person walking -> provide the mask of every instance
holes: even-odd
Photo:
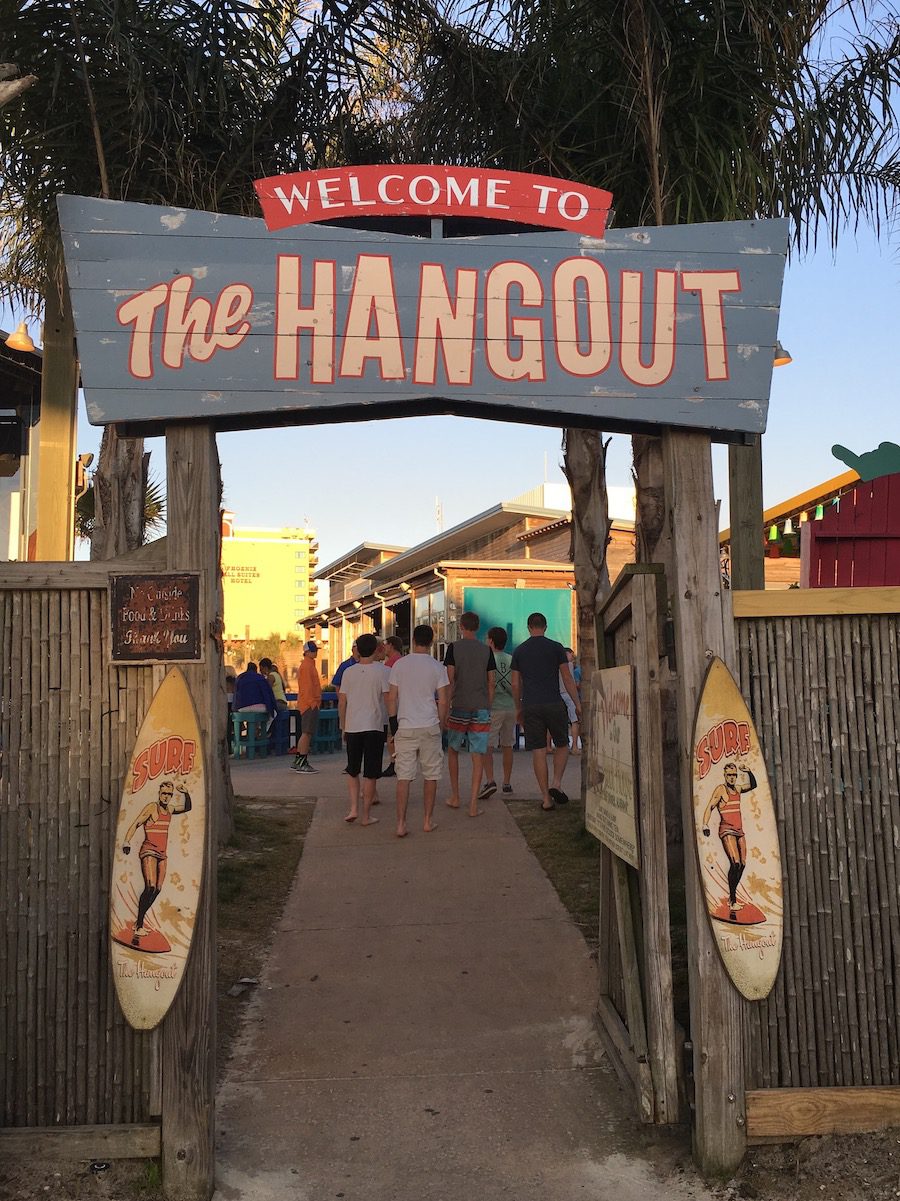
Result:
[[[375,824],[378,819],[371,817],[371,808],[376,798],[376,782],[381,774],[387,719],[385,696],[389,688],[389,673],[382,663],[374,661],[379,642],[374,634],[362,634],[357,639],[359,662],[342,676],[338,705],[340,726],[346,741],[348,762],[347,768],[350,809],[344,820],[350,824],[358,819],[361,799],[363,808],[361,826]],[[361,787],[359,778],[361,771],[364,779]]]
[[[448,762],[451,790],[447,805],[452,808],[460,808],[459,775],[459,751],[467,748],[472,758],[472,776],[470,790],[469,817],[480,816],[479,799],[483,769],[483,759],[488,747],[496,670],[493,652],[476,638],[481,619],[473,612],[464,612],[458,620],[462,637],[447,647],[444,660],[451,686],[450,713],[448,724]]]
[[[560,694],[560,679],[573,702],[576,715],[580,722],[581,704],[564,647],[559,643],[546,637],[547,621],[543,614],[536,612],[529,615],[527,622],[529,638],[513,651],[511,666],[511,685],[516,708],[516,720],[524,729],[526,749],[532,751],[533,770],[541,792],[541,808],[548,812],[569,799],[562,789],[562,781],[569,753],[568,738],[568,712]],[[553,743],[553,786],[548,788],[547,741],[548,733]]]
[[[406,819],[410,787],[420,766],[424,779],[424,832],[431,832],[436,828],[433,818],[438,783],[443,765],[442,736],[449,715],[450,681],[446,667],[432,657],[433,627],[424,623],[414,628],[411,654],[398,659],[390,671],[387,703],[390,731],[390,747],[395,758],[396,778],[397,837],[404,838],[408,832]]]
[[[291,768],[302,774],[316,774],[318,769],[311,765],[308,758],[312,742],[316,733],[321,703],[321,683],[317,665],[318,647],[314,641],[308,641],[304,646],[303,657],[297,671],[297,707],[300,714],[300,735],[297,746],[297,753]]]
[[[501,752],[503,773],[502,794],[511,794],[513,790],[511,780],[515,734],[515,704],[512,692],[511,677],[511,654],[505,650],[508,638],[507,631],[501,627],[493,627],[488,631],[487,644],[493,653],[496,666],[494,695],[491,710],[491,726],[488,747],[484,757],[484,783],[479,793],[479,800],[487,799],[497,791],[493,767],[493,746],[498,745]]]

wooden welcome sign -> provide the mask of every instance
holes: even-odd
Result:
[[[111,963],[118,1000],[131,1027],[153,1029],[166,1014],[181,984],[192,940],[203,874],[206,813],[206,784],[203,746],[196,712],[182,672],[173,667],[162,682],[140,727],[126,775],[117,826],[110,901]]]
[[[160,430],[168,420],[201,419],[220,429],[451,413],[543,424],[631,430],[679,426],[730,436],[761,433],[765,427],[787,242],[787,223],[781,220],[603,230],[609,194],[544,178],[451,169],[386,167],[312,173],[259,182],[268,221],[71,196],[58,201],[88,415],[92,423]],[[484,216],[567,228],[481,237],[424,237],[303,222],[433,212]]]
[[[783,927],[783,889],[777,824],[763,756],[751,715],[729,670],[721,659],[714,657],[707,672],[697,709],[693,741],[693,806],[701,880],[714,940],[727,972],[741,994],[752,1001],[766,997],[773,986],[780,961]]]

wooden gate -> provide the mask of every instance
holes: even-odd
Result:
[[[598,622],[598,659],[600,667],[633,666],[636,721],[636,762],[641,867],[638,872],[601,843],[600,878],[599,1013],[605,1045],[625,1087],[633,1089],[643,1121],[667,1124],[678,1120],[680,1054],[673,1009],[666,831],[663,785],[662,728],[659,665],[664,653],[660,619],[665,603],[662,569],[656,566],[627,566],[605,603]],[[592,740],[588,739],[588,756],[593,756]]]
[[[900,1123],[900,857],[898,853],[900,702],[900,588],[734,593],[740,681],[763,745],[778,816],[785,885],[784,953],[775,986],[767,1000],[745,1006],[744,1023],[748,1135],[751,1139],[871,1130]]]
[[[124,561],[101,564],[7,564],[0,571],[0,688],[0,862],[3,866],[0,893],[0,1087],[3,1111],[1,1148],[25,1145],[25,1127],[43,1131],[37,1146],[47,1155],[59,1149],[61,1128],[89,1154],[104,1157],[113,1140],[120,1154],[159,1155],[159,1034],[131,1030],[119,1010],[109,967],[108,917],[111,857],[123,770],[138,727],[151,698],[159,668],[109,665],[109,571],[126,569]]]
[[[98,563],[6,564],[0,570],[0,666],[2,673],[0,796],[0,977],[0,1096],[3,1106],[0,1151],[72,1157],[160,1156],[166,1195],[205,1200],[213,1193],[215,1095],[215,850],[226,812],[227,770],[220,575],[219,470],[214,433],[204,424],[167,427],[167,538],[124,559]],[[208,747],[204,877],[181,987],[162,1024],[151,1034],[139,1034],[126,1025],[115,1000],[109,968],[109,888],[114,832],[122,779],[139,724],[168,665],[111,666],[108,586],[112,571],[195,572],[199,578],[200,660],[181,664]]]

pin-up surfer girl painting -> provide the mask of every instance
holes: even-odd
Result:
[[[139,828],[143,827],[143,841],[138,853],[144,887],[139,899],[137,913],[130,939],[131,945],[138,948],[143,943],[142,949],[149,951],[166,951],[170,949],[168,942],[157,932],[146,929],[144,923],[148,911],[160,894],[165,878],[168,848],[169,826],[172,816],[190,811],[192,806],[190,795],[183,785],[164,780],[159,787],[157,800],[146,805],[140,812],[124,836],[123,853],[130,854],[131,841]],[[181,797],[180,804],[173,804],[176,787]]]
[[[757,782],[753,773],[734,762],[726,762],[723,767],[724,782],[715,788],[706,807],[702,822],[702,834],[708,839],[711,835],[710,822],[713,812],[718,811],[718,835],[728,862],[727,880],[728,884],[727,907],[724,902],[711,912],[711,917],[743,925],[755,924],[767,920],[761,910],[750,902],[738,898],[737,889],[746,867],[747,850],[740,796],[757,788]],[[739,774],[743,777],[739,783]]]

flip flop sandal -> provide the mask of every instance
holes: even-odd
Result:
[[[551,798],[556,805],[562,805],[568,803],[569,798],[561,789],[551,788],[548,791]]]

